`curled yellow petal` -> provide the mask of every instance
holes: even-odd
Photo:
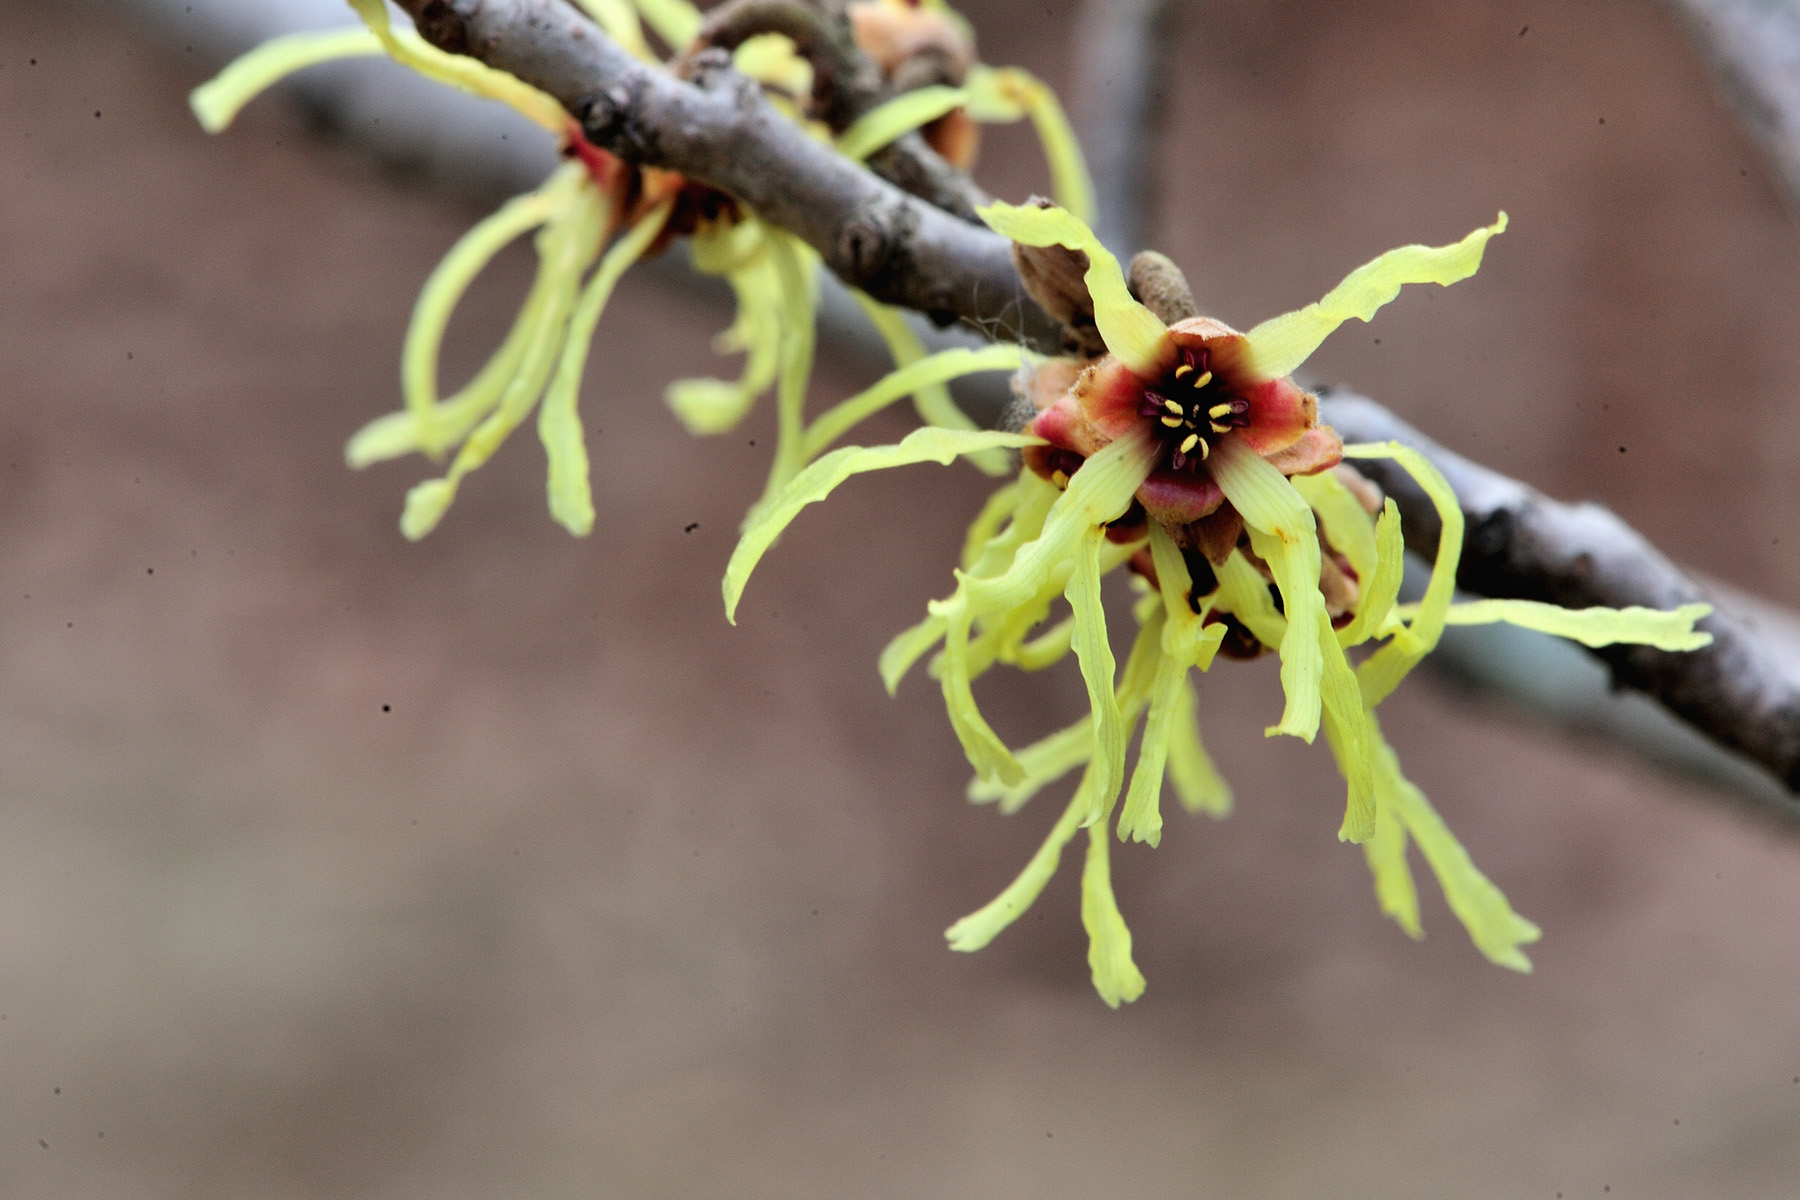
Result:
[[[1145,989],[1145,979],[1133,961],[1131,935],[1117,904],[1110,879],[1110,846],[1105,827],[1096,823],[1089,828],[1089,842],[1082,879],[1081,896],[1081,914],[1089,939],[1088,959],[1094,985],[1103,1001],[1115,1009],[1140,997]]]
[[[1407,859],[1408,837],[1393,803],[1379,804],[1374,835],[1363,842],[1365,860],[1370,870],[1380,911],[1395,922],[1410,937],[1416,940],[1424,937],[1416,883]]]
[[[920,389],[979,372],[1017,369],[1026,359],[1028,352],[1017,346],[995,345],[977,349],[958,347],[932,354],[890,372],[869,388],[843,401],[820,415],[806,430],[803,440],[804,454],[809,458],[822,451],[851,428],[897,400]],[[958,426],[966,428],[973,424],[965,421]]]
[[[948,625],[947,618],[929,614],[924,620],[895,636],[882,651],[878,659],[878,672],[889,695],[895,694],[899,683],[914,663],[942,640]]]
[[[1334,549],[1346,557],[1362,581],[1368,581],[1376,571],[1377,547],[1375,519],[1363,508],[1362,504],[1330,470],[1313,475],[1290,476],[1290,482],[1315,512],[1324,535]]]
[[[558,285],[556,273],[540,260],[536,278],[505,339],[474,377],[456,393],[428,409],[423,418],[408,410],[379,417],[351,438],[346,448],[346,462],[355,470],[414,451],[439,459],[445,449],[461,442],[494,408],[508,384],[518,373],[533,338],[549,310]],[[404,381],[406,366],[403,358],[402,371]]]
[[[570,117],[554,98],[509,74],[490,67],[474,58],[446,52],[426,42],[414,30],[392,30],[384,0],[347,0],[350,5],[376,35],[394,60],[428,77],[472,94],[502,102],[550,132],[559,134],[569,125]]]
[[[1176,713],[1172,718],[1167,746],[1167,774],[1184,809],[1193,814],[1204,813],[1219,819],[1228,816],[1233,806],[1233,791],[1217,769],[1201,738],[1198,722],[1198,706],[1193,680],[1190,675],[1176,694]]]
[[[804,408],[816,344],[815,314],[817,301],[816,256],[811,248],[787,232],[768,228],[765,234],[769,253],[777,275],[782,305],[780,312],[781,331],[776,397],[777,443],[762,505],[801,470],[811,455],[806,452]]]
[[[1023,644],[1003,659],[1023,671],[1032,672],[1045,669],[1060,661],[1072,650],[1076,621],[1072,617],[1059,623],[1040,635]]]
[[[1015,206],[998,202],[977,211],[990,228],[1016,242],[1032,246],[1060,245],[1087,254],[1089,264],[1084,279],[1094,305],[1096,325],[1109,350],[1124,364],[1142,376],[1154,375],[1161,369],[1168,352],[1167,329],[1157,317],[1131,296],[1117,258],[1105,248],[1087,225],[1064,207]]]
[[[1073,646],[1087,690],[1094,721],[1094,775],[1090,796],[1090,812],[1084,823],[1103,821],[1121,787],[1127,733],[1115,693],[1115,661],[1109,644],[1100,593],[1099,550],[1105,534],[1097,527],[1088,532],[1076,550],[1075,566],[1065,593],[1074,612]]]
[[[947,619],[940,673],[941,689],[950,723],[964,749],[967,760],[980,778],[996,780],[1007,787],[1024,781],[1024,769],[982,715],[972,693],[968,649],[971,620],[966,611],[958,611]]]
[[[1135,430],[1085,459],[1051,507],[1039,536],[1021,547],[1004,573],[994,577],[960,576],[962,599],[976,612],[992,612],[1013,608],[1034,598],[1057,565],[1067,563],[1077,544],[1088,530],[1116,519],[1126,511],[1137,489],[1148,476],[1160,448],[1146,432]]]
[[[1161,833],[1160,794],[1167,764],[1173,727],[1180,713],[1188,672],[1194,661],[1201,617],[1192,611],[1187,598],[1193,581],[1182,555],[1163,526],[1151,524],[1150,546],[1159,584],[1164,622],[1138,756],[1117,825],[1118,837],[1158,845]],[[1223,633],[1223,626],[1215,627],[1211,641],[1215,649]]]
[[[1433,503],[1441,522],[1439,545],[1427,589],[1403,638],[1398,636],[1374,653],[1356,669],[1367,707],[1371,710],[1387,697],[1411,669],[1435,647],[1441,635],[1454,594],[1456,574],[1461,555],[1465,523],[1458,499],[1440,472],[1420,452],[1395,442],[1345,447],[1345,457],[1392,457],[1412,476]]]
[[[1337,641],[1323,607],[1314,616],[1323,665],[1321,685],[1323,720],[1335,733],[1331,740],[1347,787],[1346,812],[1338,834],[1340,840],[1356,843],[1365,842],[1376,834],[1377,816],[1373,776],[1374,765],[1373,731],[1358,681]]]
[[[698,378],[673,381],[665,391],[665,400],[691,434],[710,435],[731,431],[743,420],[759,396],[776,381],[780,365],[784,304],[777,270],[766,249],[759,223],[748,221],[698,234],[692,241],[694,266],[705,273],[724,275],[737,297],[737,314],[732,326],[714,339],[714,349],[720,353],[747,352],[744,367],[737,382]]]
[[[1269,566],[1282,595],[1287,624],[1280,646],[1281,676],[1287,702],[1280,722],[1266,732],[1293,735],[1310,742],[1317,733],[1320,708],[1320,683],[1323,666],[1317,619],[1324,614],[1324,600],[1319,590],[1320,553],[1312,510],[1282,474],[1237,438],[1223,438],[1214,450],[1209,465],[1214,479],[1245,520],[1255,550]]]
[[[1469,855],[1417,787],[1401,775],[1398,760],[1370,718],[1375,730],[1376,772],[1381,804],[1391,807],[1405,829],[1416,842],[1444,892],[1446,900],[1480,952],[1495,964],[1528,974],[1532,965],[1520,947],[1538,940],[1542,933],[1535,924],[1517,915],[1499,888],[1475,867]]]
[[[1075,834],[1090,804],[1085,778],[1062,815],[1020,874],[991,902],[954,923],[945,934],[951,950],[973,953],[983,948],[1033,904],[1055,872],[1063,849]]]
[[[1363,576],[1356,614],[1349,625],[1338,632],[1338,643],[1344,647],[1354,646],[1378,635],[1389,615],[1393,612],[1403,578],[1405,549],[1399,511],[1392,497],[1385,499],[1383,512],[1376,523],[1375,538],[1377,550],[1373,573]]]
[[[1076,767],[1090,762],[1094,752],[1093,716],[1091,711],[1076,722],[1018,751],[1015,757],[1025,775],[1021,781],[1009,785],[978,778],[969,783],[968,796],[972,802],[981,803],[998,800],[1001,813],[1010,814],[1022,807],[1035,793]],[[1121,674],[1115,697],[1128,733],[1150,697],[1165,617],[1160,608],[1152,612],[1138,632]],[[1093,786],[1092,777],[1083,779],[1084,788]]]
[[[505,246],[574,204],[583,186],[584,172],[578,163],[561,166],[537,191],[513,198],[462,236],[429,275],[416,300],[403,343],[401,358],[401,385],[406,408],[418,421],[423,444],[430,453],[441,453],[446,440],[437,428],[438,365],[442,344],[451,316],[472,282]]]
[[[874,300],[858,290],[852,290],[852,294],[886,344],[897,368],[904,367],[926,358],[926,351],[898,309]],[[955,403],[946,386],[940,383],[923,386],[912,394],[915,410],[923,422],[944,427],[972,429],[978,427]],[[1007,475],[1013,466],[1010,458],[1000,451],[989,455],[972,456],[970,462],[986,474],[996,477]]]
[[[964,431],[927,427],[913,432],[896,445],[867,448],[843,446],[811,464],[756,512],[745,528],[728,565],[723,585],[728,618],[735,622],[735,613],[744,585],[758,561],[803,507],[826,498],[837,486],[855,474],[924,462],[946,465],[960,455],[998,447],[1020,447],[1042,442],[1031,435],[982,431]]]
[[[575,536],[586,536],[592,529],[595,516],[589,479],[589,463],[578,405],[579,392],[594,331],[619,278],[638,260],[663,229],[673,204],[667,201],[639,219],[606,253],[585,288],[570,318],[558,363],[539,406],[539,433],[548,457],[547,485],[548,501],[553,518]]]
[[[1003,524],[1013,517],[1027,488],[1027,480],[1036,476],[1028,471],[1022,471],[1020,477],[994,491],[967,530],[959,561],[965,571],[972,570],[989,542],[995,537]]]
[[[968,94],[964,89],[934,84],[908,91],[885,101],[855,120],[836,140],[836,148],[846,157],[860,162],[904,135],[914,131],[967,103]]]
[[[1032,121],[1050,171],[1054,199],[1085,223],[1093,220],[1095,208],[1093,185],[1081,147],[1053,90],[1026,71],[1016,67],[996,68],[977,63],[970,68],[965,84],[970,118],[983,123],[1015,121],[1028,116]]]
[[[1250,370],[1267,379],[1292,374],[1341,323],[1353,317],[1368,322],[1378,309],[1395,298],[1404,284],[1430,282],[1446,286],[1474,274],[1479,268],[1487,241],[1507,228],[1507,217],[1503,211],[1493,225],[1475,230],[1459,242],[1441,247],[1410,245],[1391,250],[1355,270],[1318,302],[1258,324],[1247,334]]]
[[[290,74],[324,62],[353,57],[379,56],[386,52],[378,38],[365,27],[340,30],[292,33],[271,39],[233,61],[213,79],[191,91],[189,105],[205,132],[217,134],[229,126],[243,107],[263,91]]]
[[[611,209],[592,188],[584,187],[580,202],[569,205],[540,231],[537,242],[542,268],[548,279],[547,301],[541,315],[529,333],[516,373],[507,381],[493,409],[469,435],[455,455],[440,488],[415,489],[413,494],[431,497],[429,505],[410,496],[402,521],[403,534],[414,541],[428,533],[443,514],[462,479],[486,463],[535,406],[553,371],[577,297],[581,274],[597,253]]]

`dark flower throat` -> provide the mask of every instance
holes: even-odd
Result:
[[[1198,471],[1221,435],[1249,425],[1249,403],[1228,394],[1209,366],[1210,351],[1182,348],[1178,364],[1153,388],[1145,389],[1138,413],[1155,421],[1163,439],[1168,468],[1178,471]]]

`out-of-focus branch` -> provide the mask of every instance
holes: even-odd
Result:
[[[533,84],[559,100],[577,118],[587,139],[633,163],[668,168],[738,197],[765,219],[796,234],[817,250],[834,274],[879,299],[921,311],[940,323],[961,320],[997,338],[1016,340],[1053,352],[1060,346],[1061,330],[1028,298],[1017,279],[1009,241],[906,193],[821,144],[767,103],[754,83],[730,70],[727,56],[712,50],[695,58],[691,82],[636,61],[564,0],[404,0],[423,37],[447,51],[472,55]]]
[[[1774,165],[1792,204],[1800,208],[1800,4],[1792,0],[1668,0],[1674,9],[1683,17],[1718,76],[1733,107]]]
[[[1073,46],[1075,50],[1073,98],[1077,123],[1094,178],[1096,199],[1095,233],[1118,254],[1127,255],[1144,246],[1154,188],[1151,151],[1158,129],[1154,104],[1169,53],[1164,26],[1170,0],[1084,0],[1078,10]]]
[[[1420,449],[1443,472],[1459,497],[1468,525],[1458,585],[1478,595],[1539,600],[1569,607],[1638,605],[1666,609],[1701,600],[1715,603],[1716,611],[1699,625],[1714,636],[1713,645],[1693,652],[1669,653],[1642,646],[1609,647],[1592,652],[1609,665],[1615,683],[1645,692],[1697,730],[1768,769],[1792,791],[1800,791],[1800,661],[1736,603],[1701,586],[1611,512],[1594,504],[1565,504],[1448,451],[1368,399],[1341,391],[1324,394],[1320,415],[1350,441],[1396,440]],[[1399,467],[1379,460],[1358,460],[1357,468],[1373,476],[1400,506],[1409,547],[1426,556],[1434,553],[1441,526],[1428,499]],[[1791,816],[1800,811],[1790,796],[1784,810]]]

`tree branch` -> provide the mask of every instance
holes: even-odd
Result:
[[[974,325],[991,337],[1014,337],[1054,353],[1060,342],[1058,326],[1023,295],[1007,241],[907,195],[810,138],[766,103],[753,84],[732,73],[716,53],[698,58],[692,83],[636,62],[561,0],[404,0],[426,38],[447,50],[474,55],[551,93],[577,117],[588,139],[634,163],[670,168],[741,198],[764,218],[805,238],[839,277],[889,302]],[[1617,518],[1598,506],[1562,504],[1445,450],[1366,399],[1339,392],[1321,403],[1324,418],[1353,440],[1399,440],[1419,447],[1441,468],[1460,497],[1471,528],[1458,579],[1465,589],[1482,595],[1536,599],[1571,607],[1598,605],[1668,608],[1707,597],[1706,591]],[[1773,772],[1792,791],[1800,787],[1800,664],[1782,659],[1727,602],[1705,624],[1716,640],[1706,650],[1676,655],[1634,646],[1598,651],[1618,683],[1645,691],[1690,725]],[[1401,505],[1411,546],[1428,554],[1434,549],[1440,527],[1432,507],[1403,474],[1366,459],[1367,468]]]
[[[714,55],[697,59],[691,83],[634,60],[564,0],[403,0],[423,37],[447,51],[471,55],[537,86],[563,103],[591,142],[636,164],[667,168],[736,196],[766,220],[803,238],[841,279],[884,301],[919,310],[941,325],[961,320],[993,338],[1018,341],[1052,353],[1060,348],[1061,329],[1026,296],[1012,267],[1010,242],[985,228],[971,225],[895,187],[813,139],[764,100],[756,86]]]

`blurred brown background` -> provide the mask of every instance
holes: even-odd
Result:
[[[738,629],[722,621],[717,580],[771,444],[764,412],[737,437],[689,440],[659,402],[668,378],[702,371],[725,314],[648,277],[629,279],[601,328],[586,396],[601,525],[574,542],[544,514],[541,454],[529,427],[468,485],[440,531],[414,547],[394,527],[418,460],[356,476],[340,464],[344,438],[396,402],[397,344],[418,283],[483,206],[398,180],[269,99],[218,140],[195,129],[184,96],[210,69],[94,6],[0,0],[0,1194],[24,1197],[1598,1197],[1780,1197],[1800,1178],[1800,842],[1749,823],[1699,787],[1421,678],[1395,698],[1386,724],[1411,772],[1522,912],[1546,927],[1532,978],[1487,966],[1425,883],[1429,940],[1414,945],[1378,915],[1359,853],[1334,841],[1342,792],[1323,750],[1260,737],[1279,701],[1269,664],[1218,670],[1202,692],[1208,738],[1239,795],[1229,822],[1173,820],[1161,850],[1121,850],[1114,870],[1150,992],[1116,1014],[1092,995],[1069,868],[1025,921],[973,958],[946,952],[940,931],[1010,880],[1048,826],[1051,800],[1009,819],[963,804],[961,757],[928,681],[886,698],[873,671],[877,649],[938,593],[984,480],[931,467],[858,482],[802,519],[753,580]],[[1413,293],[1327,344],[1316,373],[1363,388],[1450,445],[1560,495],[1605,501],[1680,559],[1786,604],[1798,605],[1800,230],[1670,17],[1656,4],[1255,1],[1184,9],[1161,139],[1156,235],[1220,315],[1241,325],[1315,298],[1349,267],[1396,243],[1454,239],[1506,207],[1514,223],[1472,282]],[[969,4],[988,58],[1066,79],[1068,2]],[[998,681],[983,696],[1015,742],[1071,719],[1083,701],[1072,675]],[[526,278],[520,253],[486,279],[459,319],[452,371],[467,369],[506,321]],[[1029,137],[1011,129],[989,138],[984,179],[1008,197],[1043,185]],[[820,395],[859,382],[827,359]]]

